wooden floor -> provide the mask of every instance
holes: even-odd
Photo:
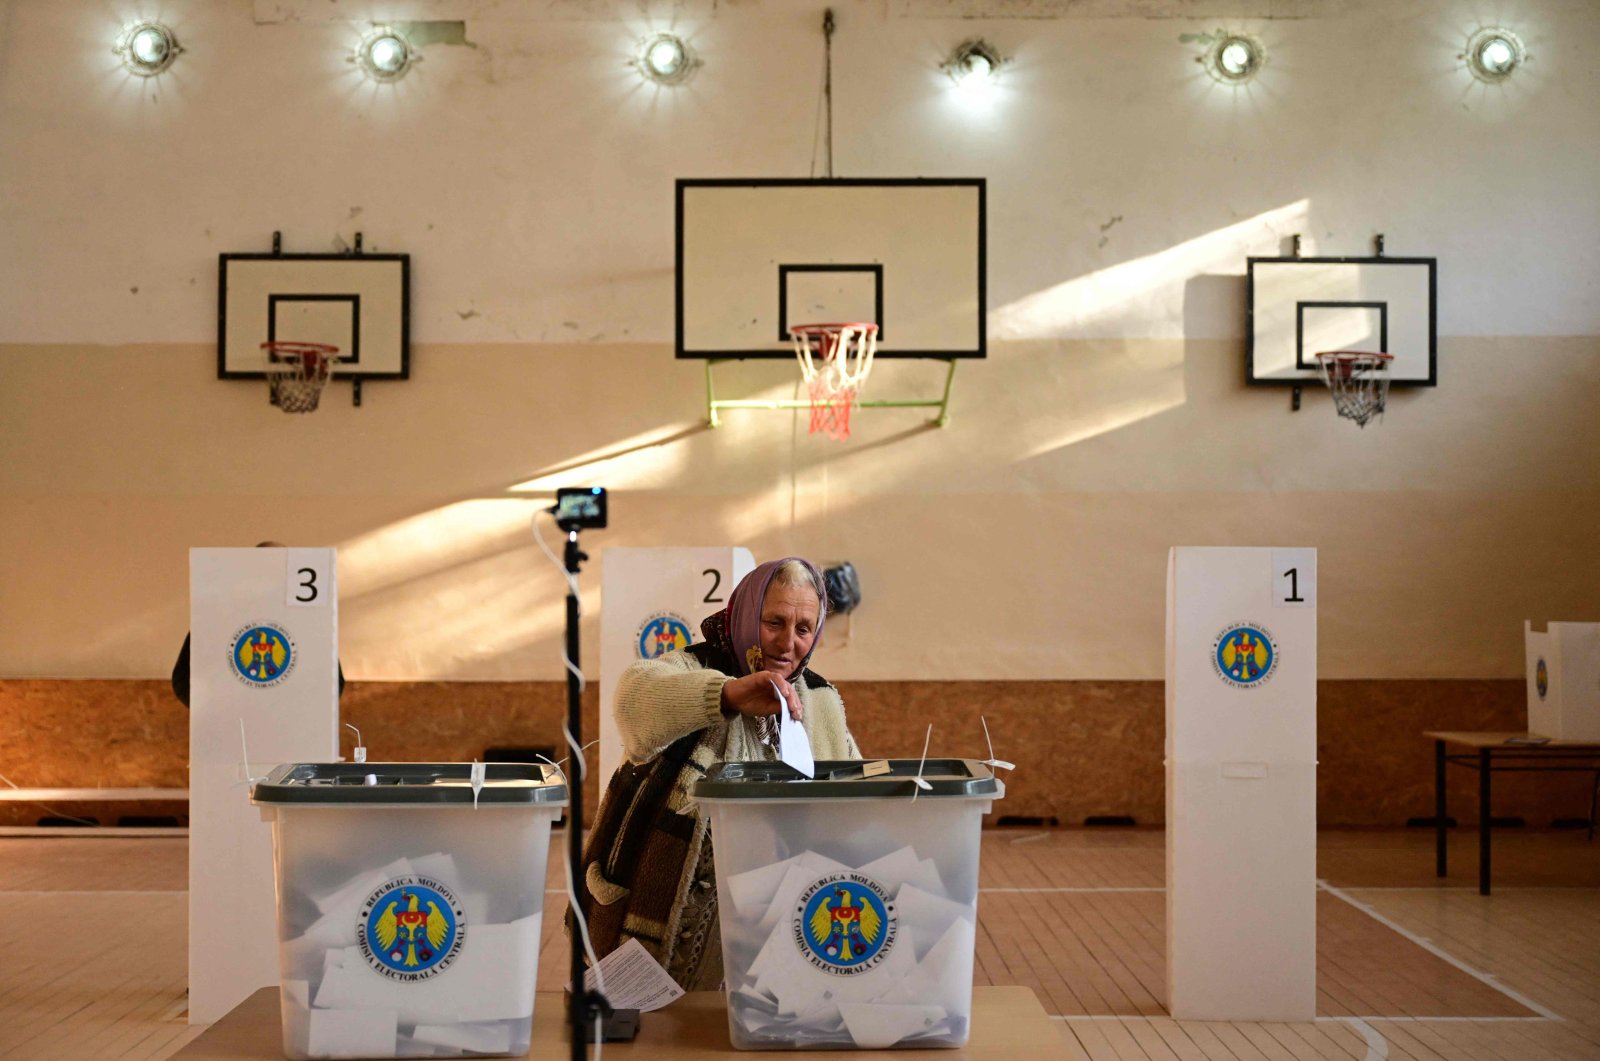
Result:
[[[1495,895],[1476,894],[1475,833],[1452,837],[1452,877],[1441,882],[1433,878],[1431,832],[1328,832],[1319,837],[1318,1016],[1315,1022],[1284,1024],[1173,1021],[1164,1014],[1164,836],[1137,830],[985,833],[976,978],[979,983],[1029,985],[1059,1024],[1063,1057],[1114,1061],[1446,1059],[1497,1061],[1600,1059],[1600,842],[1589,844],[1581,832],[1511,833],[1496,837]],[[0,1059],[162,1059],[200,1032],[185,1023],[186,843],[183,839],[62,839],[0,838],[0,919],[8,945],[0,969]],[[558,921],[565,895],[559,851],[552,851],[540,984],[560,982],[566,955]]]

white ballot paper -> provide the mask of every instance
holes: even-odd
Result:
[[[599,970],[605,977],[605,996],[612,1007],[619,1009],[636,1009],[644,1013],[664,1007],[682,997],[684,991],[649,954],[638,940],[631,938],[624,944],[599,961]],[[596,969],[591,968],[584,973],[585,990],[594,990],[597,985]]]
[[[808,778],[815,778],[815,762],[808,736],[802,724],[793,720],[784,697],[776,683],[772,682],[773,691],[780,704],[779,717],[779,758]]]

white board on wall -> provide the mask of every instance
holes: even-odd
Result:
[[[611,704],[622,670],[637,659],[654,657],[702,640],[699,624],[708,615],[725,607],[731,589],[755,567],[751,551],[743,547],[606,548],[601,554],[602,576],[599,783],[602,795],[611,776],[623,760],[622,743]]]
[[[1391,385],[1433,385],[1437,383],[1437,260],[1432,258],[1249,257],[1247,264],[1247,380],[1252,383],[1302,383],[1321,379],[1316,353],[1332,351],[1357,351],[1389,353]]]
[[[215,1022],[259,987],[278,984],[277,918],[270,828],[250,803],[247,778],[263,776],[281,762],[332,762],[338,755],[337,593],[334,549],[195,549],[190,552],[191,657],[189,901],[189,1023]],[[240,728],[248,744],[250,761],[245,763]]]
[[[678,358],[792,358],[790,327],[805,323],[864,321],[880,325],[875,357],[983,358],[986,354],[986,181],[982,179],[861,179],[678,180],[677,189],[676,294]]]

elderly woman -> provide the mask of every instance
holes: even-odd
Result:
[[[848,729],[842,699],[825,679],[805,668],[821,637],[826,614],[826,590],[818,568],[804,559],[792,557],[759,565],[731,593],[725,610],[708,617],[701,626],[705,640],[680,651],[632,664],[619,680],[614,707],[627,761],[612,778],[585,849],[579,895],[599,957],[635,937],[685,990],[715,990],[723,977],[710,826],[689,794],[692,786],[714,762],[775,760],[780,707],[804,726],[816,759],[860,759],[860,753]]]

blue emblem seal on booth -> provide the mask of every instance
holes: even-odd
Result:
[[[1214,643],[1212,655],[1213,669],[1224,682],[1239,688],[1253,688],[1265,684],[1270,678],[1278,663],[1278,649],[1271,635],[1262,625],[1255,623],[1240,623],[1229,626],[1221,632]]]
[[[682,617],[670,612],[661,612],[647,619],[640,628],[637,646],[640,659],[653,659],[670,652],[685,649],[692,641],[692,633],[687,621]]]
[[[443,884],[428,877],[406,876],[390,881],[374,891],[362,905],[358,947],[371,968],[390,979],[402,982],[415,982],[429,979],[447,969],[458,957],[464,941],[466,927],[463,912],[453,893]]]
[[[816,880],[799,897],[793,929],[795,940],[802,954],[813,967],[837,975],[853,975],[868,971],[882,963],[892,949],[897,933],[895,907],[886,890],[876,881],[858,873],[838,873]]]
[[[293,669],[296,659],[294,642],[285,629],[269,623],[255,623],[242,628],[235,634],[230,644],[230,663],[235,676],[248,685],[255,687],[268,687],[283,681]]]
[[[1549,674],[1546,661],[1542,657],[1537,660],[1535,675],[1537,695],[1543,701],[1547,696],[1549,684]]]

